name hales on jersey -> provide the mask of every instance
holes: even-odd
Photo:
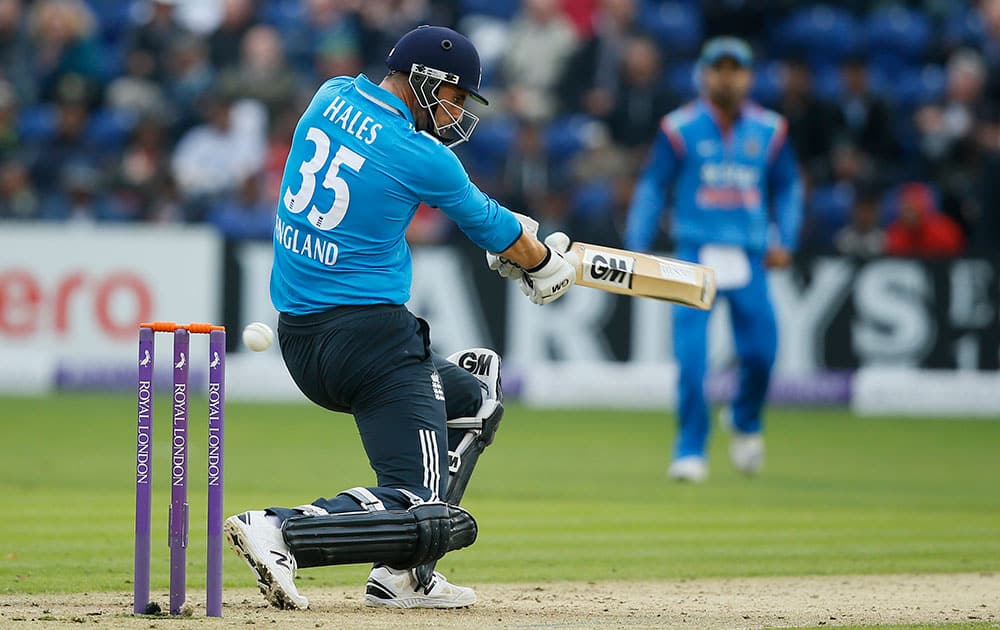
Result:
[[[374,119],[360,109],[349,104],[339,96],[335,96],[323,113],[323,117],[327,119],[358,139],[368,145],[373,144],[377,137],[378,131],[382,128],[382,124],[378,123],[372,124]]]
[[[330,268],[336,264],[339,253],[339,248],[334,242],[324,238],[320,235],[308,232],[300,233],[300,230],[282,221],[279,215],[275,218],[275,240],[287,250],[299,255],[314,259]]]
[[[588,278],[598,283],[618,287],[631,288],[635,262],[634,258],[612,254],[608,252],[597,251],[585,248],[583,261],[585,272]]]

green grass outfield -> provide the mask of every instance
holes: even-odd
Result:
[[[778,410],[771,413],[766,474],[755,480],[734,474],[726,459],[724,435],[713,442],[711,480],[703,486],[678,485],[664,479],[672,424],[665,413],[609,411],[537,411],[515,406],[508,410],[495,444],[484,455],[465,502],[481,524],[476,546],[446,558],[441,567],[459,582],[507,582],[783,575],[1000,571],[1000,422],[945,420],[857,419],[842,410]],[[0,398],[0,491],[5,509],[0,519],[0,593],[128,591],[132,572],[133,485],[135,400],[130,395],[67,395],[45,399]],[[301,503],[373,480],[351,419],[304,405],[230,403],[227,414],[226,511]],[[205,402],[196,400],[192,406],[190,582],[192,589],[204,582],[205,526]],[[169,416],[165,407],[157,406],[153,587],[166,588],[166,519]],[[314,585],[359,583],[368,571],[363,566],[311,570],[302,577]],[[226,585],[252,587],[251,574],[227,551]]]

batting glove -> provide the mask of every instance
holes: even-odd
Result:
[[[558,299],[576,282],[576,268],[580,265],[576,253],[569,251],[570,239],[565,233],[555,232],[547,237],[544,242],[548,253],[538,266],[524,271],[520,280],[520,289],[535,304],[543,305]]]

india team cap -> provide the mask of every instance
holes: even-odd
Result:
[[[735,37],[724,36],[713,38],[704,44],[699,59],[699,64],[705,66],[711,66],[726,58],[731,59],[741,66],[748,67],[753,63],[753,56],[751,48],[745,40]]]

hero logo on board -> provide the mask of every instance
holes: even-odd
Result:
[[[0,335],[15,338],[26,338],[47,332],[54,332],[60,335],[70,334],[74,317],[82,312],[89,312],[100,333],[115,338],[133,337],[138,322],[151,319],[154,308],[153,291],[145,279],[129,271],[112,271],[105,273],[70,270],[53,280],[26,268],[0,268]]]

